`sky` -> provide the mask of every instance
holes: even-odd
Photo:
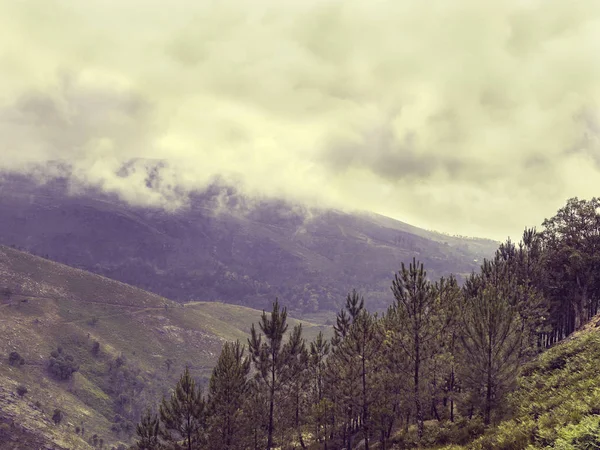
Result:
[[[600,193],[600,3],[596,0],[509,0],[486,2],[479,0],[160,0],[0,0],[0,170],[25,172],[48,160],[67,160],[73,168],[72,179],[116,193],[129,202],[177,205],[184,193],[204,187],[216,176],[235,184],[251,196],[275,196],[310,205],[377,212],[431,230],[503,240],[508,236],[518,238],[525,226],[539,226],[571,197],[589,198]],[[150,190],[146,185],[143,165],[164,160],[161,185]],[[138,161],[125,177],[118,169],[131,159]]]

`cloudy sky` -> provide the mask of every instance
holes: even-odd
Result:
[[[600,121],[600,2],[596,0],[451,0],[171,0],[0,0],[0,169],[24,171],[33,163],[59,158],[71,162],[77,180],[102,187],[135,202],[171,201],[174,190],[202,188],[216,173],[238,184],[251,194],[276,195],[311,204],[376,211],[419,226],[447,232],[503,239],[508,235],[518,236],[525,225],[538,225],[572,196],[587,198],[600,194]],[[142,175],[116,176],[119,167],[132,157],[168,160],[161,191],[147,192]]]

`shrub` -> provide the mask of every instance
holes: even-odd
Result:
[[[19,385],[16,390],[17,394],[21,397],[23,397],[27,394],[28,390],[24,385]]]
[[[13,366],[20,365],[24,365],[24,359],[18,352],[14,351],[10,353],[9,358],[9,365]]]
[[[122,354],[116,358],[115,361],[115,366],[118,368],[126,364],[126,357]]]
[[[59,409],[55,409],[53,414],[52,419],[56,425],[60,424],[63,418],[63,412]]]
[[[401,448],[409,449],[412,448],[423,448],[418,446],[420,445],[427,448],[431,447],[438,448],[441,446],[453,444],[456,445],[466,445],[484,433],[485,429],[483,421],[480,417],[475,417],[471,420],[463,419],[459,419],[455,422],[438,422],[426,424],[425,433],[420,443],[418,440],[416,429],[404,430],[392,438],[391,443]]]
[[[98,341],[94,341],[92,345],[92,347],[91,351],[94,356],[96,356],[99,354],[100,348],[100,344]]]
[[[74,359],[71,355],[63,353],[62,348],[59,347],[57,350],[52,352],[49,361],[48,369],[51,375],[60,380],[66,380],[72,377],[73,373],[77,372],[79,368]]]
[[[587,416],[577,424],[571,424],[559,430],[559,437],[556,442],[555,447],[560,448],[589,449],[595,449],[600,447],[600,425],[598,417],[594,416]]]

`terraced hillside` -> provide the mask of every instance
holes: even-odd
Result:
[[[154,404],[175,382],[186,365],[190,366],[195,377],[202,381],[206,380],[225,340],[245,339],[252,323],[257,322],[261,312],[245,307],[213,302],[196,302],[183,305],[131,286],[6,247],[0,246],[0,381],[0,448],[10,448],[14,442],[30,442],[33,448],[40,442],[52,443],[58,448],[86,449],[92,442],[102,440],[105,448],[128,443],[139,414],[149,404]],[[52,351],[60,361],[70,354],[79,370],[70,377],[62,380],[48,371]],[[309,340],[321,330],[328,331],[328,327],[302,322]],[[57,408],[65,414],[63,420],[57,425],[51,420]],[[28,392],[21,397],[16,393],[21,384]],[[9,356],[14,352],[18,353],[24,363]]]

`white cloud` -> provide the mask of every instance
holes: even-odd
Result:
[[[595,0],[482,2],[474,0],[389,1],[343,0],[243,0],[151,2],[88,0],[0,2],[0,136],[0,167],[18,169],[32,161],[63,158],[73,162],[77,179],[121,193],[129,201],[172,202],[183,191],[203,186],[216,174],[237,175],[249,193],[275,195],[333,206],[376,210],[418,225],[458,233],[496,237],[517,236],[525,225],[537,225],[572,196],[589,197],[598,194],[600,163],[596,117],[600,94],[600,5]],[[118,167],[132,157],[169,160],[159,192],[148,190],[142,171],[125,178],[114,175]]]

